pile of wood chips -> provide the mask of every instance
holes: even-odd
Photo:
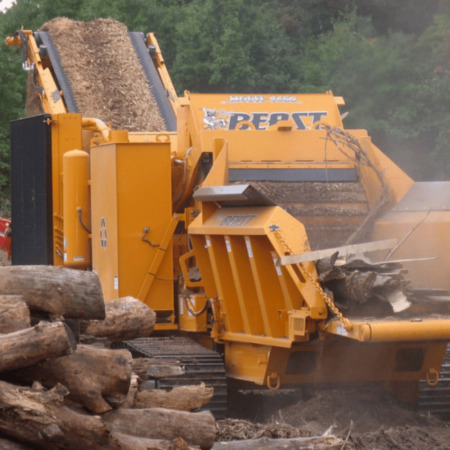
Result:
[[[126,26],[112,19],[98,19],[87,22],[80,22],[65,18],[55,18],[43,25],[39,31],[48,31],[59,54],[62,66],[70,84],[78,108],[84,117],[96,118],[111,124],[113,129],[123,129],[131,131],[165,131],[165,125],[140,62],[128,34]]]

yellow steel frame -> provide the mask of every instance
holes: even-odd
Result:
[[[424,318],[419,321],[414,319],[392,320],[387,319],[375,321],[371,321],[351,320],[351,329],[345,328],[343,324],[337,320],[330,321],[324,328],[325,332],[363,342],[396,342],[425,341],[448,340],[450,337],[450,319],[446,318],[432,319],[426,319]]]
[[[157,250],[148,269],[144,279],[137,295],[137,298],[144,302],[147,297],[160,267],[163,260],[167,253],[170,249],[169,245],[173,237],[175,229],[181,218],[179,214],[175,214],[169,224],[157,248]]]
[[[23,30],[16,32],[14,36],[6,38],[6,44],[10,46],[16,46],[21,47],[26,44],[27,48],[26,62],[24,60],[24,66],[27,70],[35,72],[36,80],[37,84],[43,88],[43,91],[38,93],[41,99],[42,105],[45,113],[52,114],[59,114],[66,113],[67,109],[64,103],[62,94],[59,90],[54,79],[50,69],[45,63],[40,54],[39,48],[31,30]],[[51,95],[56,92],[61,95],[55,96]],[[25,43],[22,37],[25,37]]]
[[[148,33],[146,39],[147,46],[151,45],[155,46],[156,51],[153,59],[157,70],[165,88],[169,101],[175,113],[180,107],[180,101],[177,96],[176,91],[173,84],[167,69],[164,58],[158,43],[155,37],[154,33]]]
[[[313,384],[346,383],[377,383],[415,381],[422,379],[432,382],[438,377],[446,349],[446,342],[432,341],[362,343],[351,340],[337,338],[304,343],[300,343],[289,348],[271,346],[255,345],[249,343],[226,341],[225,346],[225,362],[228,375],[232,378],[266,386],[271,389]],[[403,360],[402,355],[412,355],[417,357],[416,361]]]
[[[306,235],[302,225],[278,207],[248,207],[244,208],[220,208],[207,218],[200,216],[188,227],[197,263],[202,274],[202,281],[188,287],[199,287],[202,283],[209,298],[216,298],[220,311],[216,320],[221,324],[218,339],[222,340],[283,347],[289,348],[295,340],[309,340],[309,334],[314,328],[314,319],[326,319],[327,311],[323,297],[309,277],[305,278],[302,274],[303,269],[297,265],[282,267],[278,265],[278,258],[286,252],[283,243],[273,234],[272,227],[279,227],[281,231],[298,251],[304,251],[308,247]],[[313,278],[317,276],[314,265],[310,263],[305,266]]]

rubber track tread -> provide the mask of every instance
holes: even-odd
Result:
[[[180,376],[163,378],[156,381],[156,388],[168,390],[176,386],[198,385],[203,382],[206,386],[214,388],[214,395],[211,401],[200,410],[210,410],[216,419],[226,418],[227,410],[227,379],[223,360],[220,354],[201,345],[189,338],[178,336],[170,337],[153,337],[136,339],[114,344],[114,346],[128,349],[134,357],[144,357],[177,359],[184,368],[185,374]]]
[[[446,418],[450,417],[450,344],[448,344],[444,361],[441,368],[439,383],[435,386],[429,386],[424,379],[419,382],[419,389],[418,410],[424,412],[429,412],[435,415],[442,416]]]
[[[160,113],[165,123],[167,131],[177,131],[177,126],[176,119],[159,76],[156,68],[148,52],[148,50],[145,44],[145,38],[143,32],[129,32],[129,36],[146,75],[153,95],[158,105]]]
[[[69,80],[66,75],[62,66],[58,51],[51,38],[48,32],[43,32],[41,31],[37,33],[40,39],[47,49],[49,59],[50,59],[53,71],[59,85],[59,86],[63,93],[63,98],[69,113],[80,113],[74,97]]]

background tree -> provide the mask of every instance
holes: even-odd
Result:
[[[183,15],[175,30],[176,53],[173,63],[175,84],[193,91],[214,92],[259,92],[264,91],[281,92],[293,83],[296,72],[295,68],[294,47],[279,24],[275,21],[268,5],[263,2],[239,0],[229,0],[225,2],[219,2],[212,0],[195,0],[185,6]]]
[[[89,20],[101,17],[111,17],[124,23],[130,30],[155,33],[161,46],[170,72],[179,93],[186,89],[198,92],[320,92],[330,90],[346,99],[346,128],[367,128],[375,143],[416,179],[450,179],[449,123],[450,115],[450,0],[301,0],[135,0],[19,0],[7,13],[0,13],[0,35],[4,38],[22,26],[35,30],[53,17],[64,16],[76,20]],[[0,199],[9,196],[9,121],[23,116],[25,98],[26,74],[21,68],[21,52],[2,45],[0,49],[0,75],[2,83],[0,110]]]

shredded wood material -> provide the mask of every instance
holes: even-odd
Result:
[[[287,424],[274,423],[266,424],[253,423],[247,420],[231,419],[217,420],[217,430],[216,441],[227,441],[266,438],[292,438],[306,436],[311,436],[311,433],[300,428],[296,428]]]
[[[79,22],[66,18],[55,18],[43,25],[40,31],[48,31],[59,53],[62,66],[69,80],[78,108],[84,117],[98,118],[111,125],[115,129],[125,129],[131,131],[165,131],[165,125],[160,113],[146,77],[130,39],[126,26],[112,19],[98,19],[87,22]]]

